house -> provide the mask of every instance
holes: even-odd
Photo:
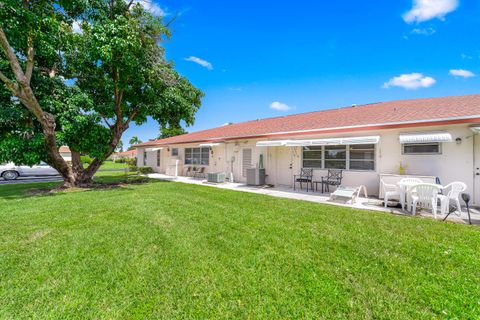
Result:
[[[380,175],[399,174],[401,166],[405,174],[437,177],[444,185],[453,181],[462,181],[467,184],[469,193],[473,195],[475,204],[480,204],[480,135],[480,95],[458,96],[385,102],[243,122],[135,145],[138,151],[138,166],[148,166],[160,173],[172,174],[171,166],[175,163],[179,175],[183,174],[188,166],[205,167],[207,172],[225,172],[237,182],[246,182],[246,169],[258,166],[261,154],[267,177],[267,184],[293,186],[293,175],[299,173],[302,167],[314,168],[314,180],[325,176],[328,168],[340,168],[344,170],[343,186],[365,185],[371,195],[379,195]]]
[[[118,160],[119,159],[131,159],[136,158],[137,154],[137,149],[131,149],[133,150],[129,150],[122,152],[117,152],[112,154],[110,158],[114,161]]]
[[[72,158],[71,153],[71,151],[68,146],[62,146],[59,148],[59,152],[63,159],[68,162],[71,162]]]

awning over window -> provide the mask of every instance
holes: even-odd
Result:
[[[399,139],[401,144],[412,143],[431,143],[448,142],[452,142],[453,138],[451,134],[447,132],[443,131],[438,131],[434,132],[422,132],[410,133],[400,134]]]
[[[335,145],[346,145],[369,144],[377,144],[381,138],[378,136],[366,136],[364,137],[357,137],[335,138],[323,139],[301,140],[289,140],[286,145],[289,146],[312,146]]]
[[[202,143],[204,144],[199,144],[199,147],[212,147],[222,145],[222,143]]]
[[[160,147],[161,148],[147,148],[146,151],[148,152],[152,152],[164,149]]]
[[[368,144],[377,144],[381,138],[378,136],[366,136],[364,137],[355,137],[337,138],[321,139],[299,140],[281,140],[263,141],[257,142],[256,146],[288,146],[292,147],[297,146],[312,146],[335,145],[345,145]]]
[[[256,143],[256,146],[259,147],[279,146],[285,146],[287,141],[285,140],[273,140],[271,141],[260,141]]]

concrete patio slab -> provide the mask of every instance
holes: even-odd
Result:
[[[241,183],[232,183],[228,182],[219,184],[209,183],[205,180],[182,176],[174,177],[163,174],[153,173],[155,174],[148,174],[149,178],[167,181],[173,181],[183,183],[200,185],[223,189],[261,194],[267,195],[275,197],[292,199],[333,205],[388,213],[405,216],[411,216],[411,214],[395,207],[391,207],[385,208],[381,199],[370,197],[371,198],[359,197],[354,204],[334,201],[330,201],[330,194],[303,190],[293,190],[293,188],[279,186],[271,187],[261,187],[251,186]],[[460,216],[454,213],[449,216],[448,221],[458,223],[468,223],[468,215],[464,207]],[[476,209],[470,209],[472,224],[480,225],[480,210]],[[433,219],[432,213],[427,211],[421,211],[419,216]],[[442,220],[445,216],[441,214],[437,214],[437,219]]]

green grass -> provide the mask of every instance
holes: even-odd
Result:
[[[170,182],[154,182],[113,189],[71,192],[32,196],[27,185],[0,187],[0,318],[163,319],[267,319],[282,318],[369,319],[478,318],[480,313],[480,234],[478,228],[418,218],[409,218],[252,194]]]
[[[102,165],[100,169],[100,170],[111,169],[124,169],[128,168],[128,165],[125,163],[116,163],[112,161],[105,161]]]

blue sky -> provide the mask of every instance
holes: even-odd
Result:
[[[239,122],[253,119],[278,116],[373,102],[415,98],[480,93],[480,0],[405,0],[389,1],[381,0],[361,1],[355,0],[333,1],[242,1],[156,0],[145,5],[157,14],[164,14],[166,20],[179,13],[172,27],[172,39],[165,44],[168,59],[174,61],[176,69],[206,94],[194,126],[186,128],[190,132],[215,127],[227,122]],[[158,125],[152,120],[139,127],[133,126],[124,134],[125,144],[135,134],[145,141],[158,135]]]

